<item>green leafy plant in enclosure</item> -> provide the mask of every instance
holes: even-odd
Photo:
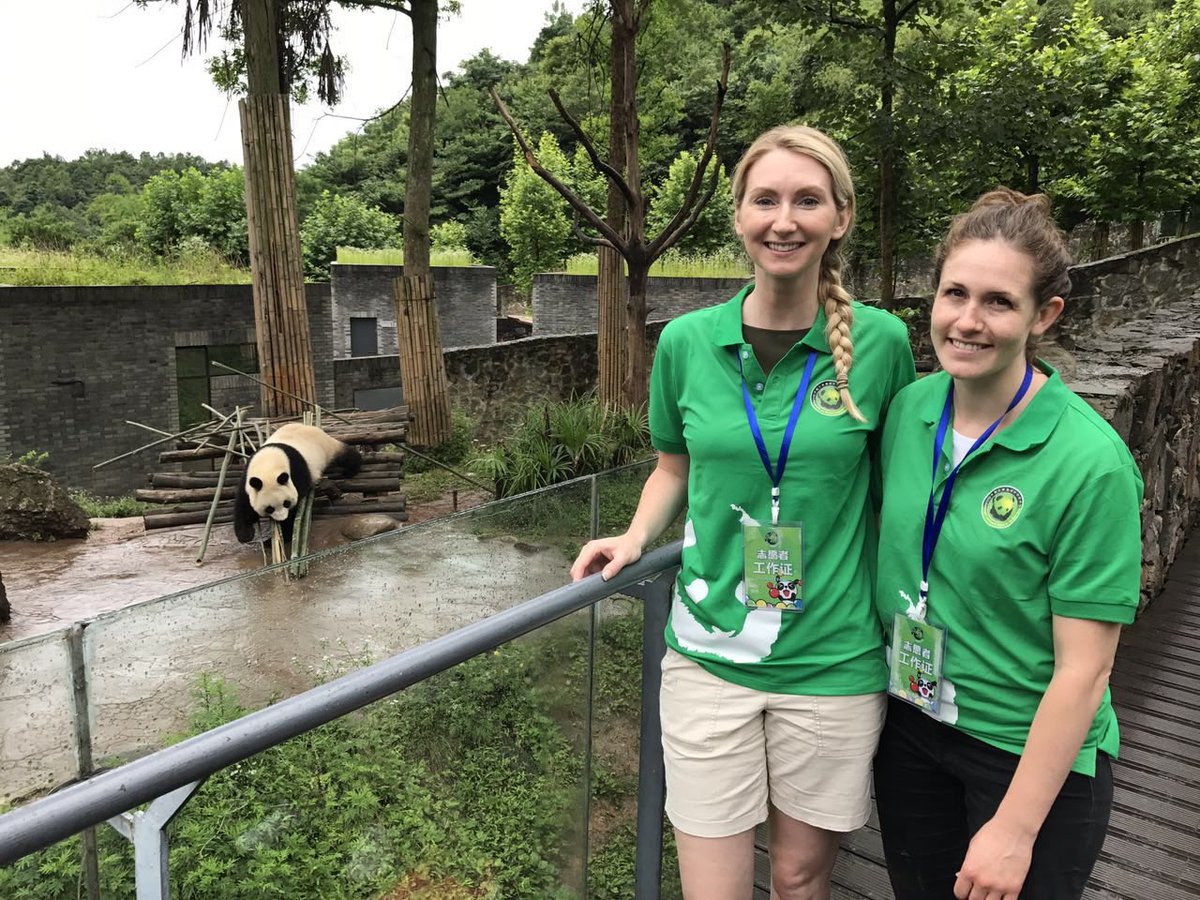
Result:
[[[71,490],[70,497],[82,508],[89,518],[120,518],[141,516],[145,511],[148,505],[129,495],[115,497],[107,496],[101,497],[84,490]]]
[[[544,487],[584,475],[600,472],[649,453],[648,423],[644,411],[626,414],[607,411],[593,395],[583,399],[550,403],[530,409],[514,434],[491,450],[473,458],[471,466],[495,482],[498,497],[503,497]]]

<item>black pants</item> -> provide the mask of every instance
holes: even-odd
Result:
[[[1021,757],[987,744],[935,720],[902,701],[889,697],[888,713],[874,765],[875,795],[889,875],[897,900],[952,900],[956,874],[965,857],[970,838],[994,815],[1009,785]],[[1112,803],[1112,777],[1109,756],[1098,752],[1094,778],[1071,772],[1035,840],[1031,866],[1020,896],[1021,900],[1079,900],[1103,844]]]

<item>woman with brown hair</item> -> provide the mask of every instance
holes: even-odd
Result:
[[[1118,750],[1118,731],[1107,685],[1121,624],[1133,621],[1140,593],[1142,481],[1129,451],[1114,430],[1032,353],[1033,342],[1055,322],[1070,291],[1070,257],[1045,198],[1002,189],[984,195],[954,222],[937,254],[930,329],[942,371],[905,389],[892,406],[882,442],[884,487],[876,600],[881,623],[891,637],[888,715],[875,764],[876,799],[889,871],[897,899],[1064,900],[1081,896],[1104,839],[1112,797],[1110,759]]]

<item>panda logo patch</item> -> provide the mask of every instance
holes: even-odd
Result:
[[[846,408],[843,402],[835,380],[830,379],[820,382],[813,387],[810,393],[810,405],[820,414],[831,417],[839,416],[846,413]]]
[[[981,514],[986,524],[995,529],[1006,529],[1016,522],[1023,508],[1024,502],[1023,496],[1017,488],[1012,486],[1001,486],[995,488],[986,495],[981,506]]]

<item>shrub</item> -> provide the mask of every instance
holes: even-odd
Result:
[[[525,492],[584,475],[600,472],[636,458],[649,449],[648,425],[644,411],[614,412],[606,410],[594,396],[585,399],[547,404],[530,410],[514,435],[492,450],[473,458],[472,466],[493,480],[499,497]]]

